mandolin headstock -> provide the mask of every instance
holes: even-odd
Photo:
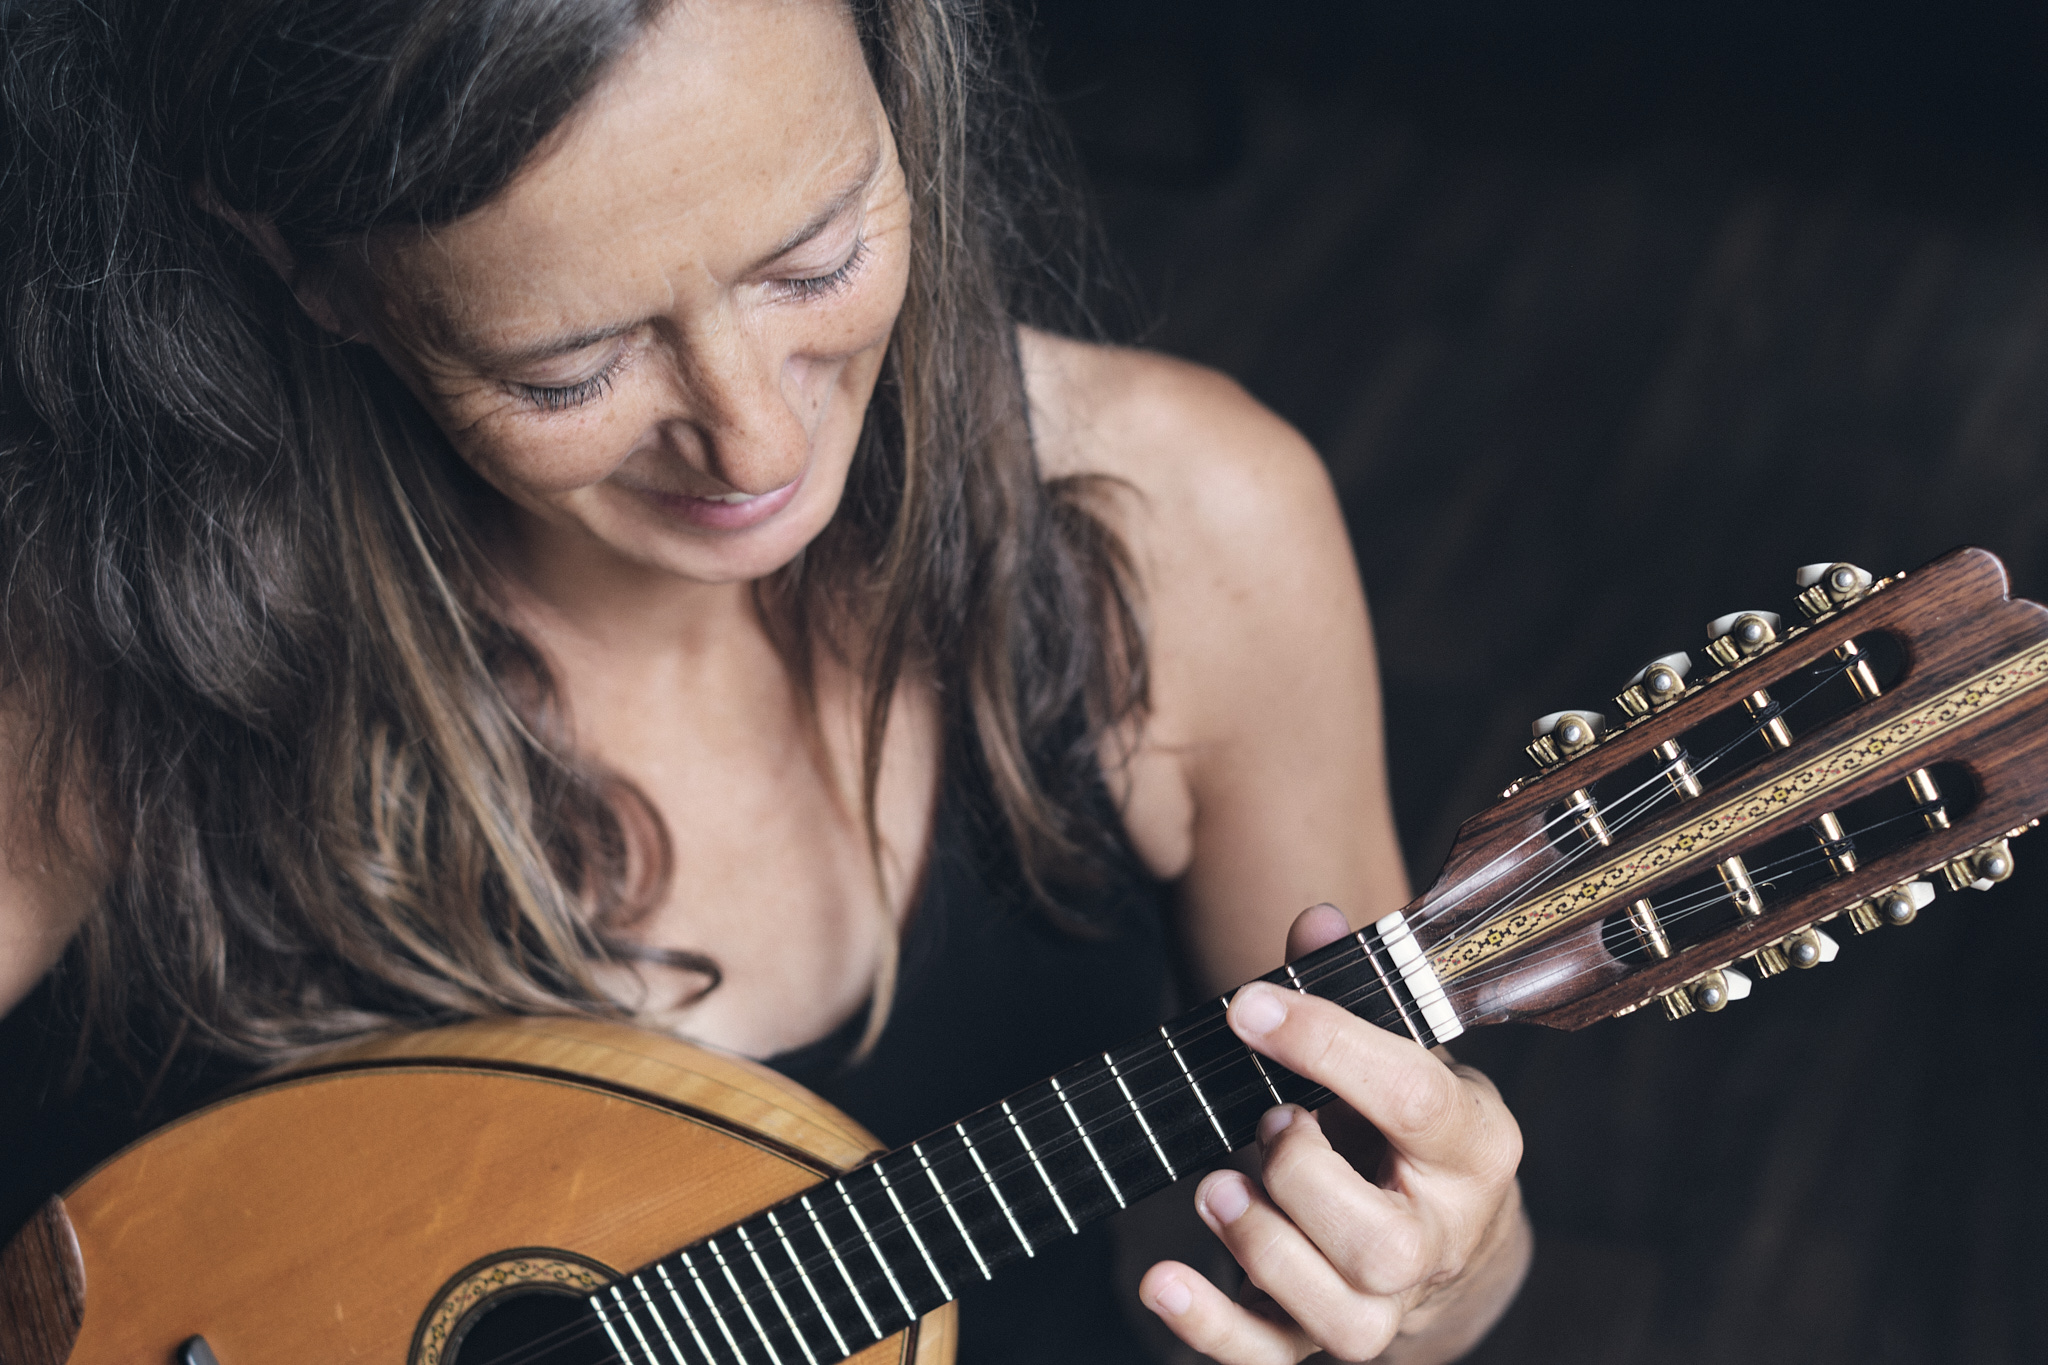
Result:
[[[1529,753],[1538,770],[1461,828],[1440,878],[1405,914],[1458,1019],[1472,1025],[1519,1019],[1570,1029],[1654,1003],[1676,1018],[1742,998],[1759,979],[1831,961],[1846,937],[1911,921],[1937,892],[1994,886],[2012,874],[2012,840],[2048,813],[2048,609],[2010,598],[2003,564],[1984,550],[1959,549],[1911,573],[1880,580],[1846,563],[1801,569],[1796,621],[1765,611],[1737,612],[1713,622],[1704,652],[1662,656],[1633,678],[1607,710],[1559,712],[1538,722]]]

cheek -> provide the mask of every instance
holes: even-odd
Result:
[[[870,264],[870,273],[833,306],[813,310],[794,347],[794,354],[809,359],[834,360],[880,352],[888,344],[904,300],[909,271],[900,251],[882,253]]]

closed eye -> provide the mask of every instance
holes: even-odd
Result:
[[[616,356],[599,373],[571,385],[549,386],[514,383],[510,386],[520,397],[544,411],[558,412],[579,407],[594,401],[610,390],[620,368],[621,358]]]
[[[800,300],[809,300],[837,293],[848,285],[866,263],[871,253],[865,239],[857,239],[846,261],[832,271],[819,276],[787,278],[776,283],[790,295]]]

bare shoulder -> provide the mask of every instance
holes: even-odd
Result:
[[[0,1016],[8,1013],[54,963],[84,917],[92,892],[91,875],[71,864],[48,833],[33,800],[26,754],[34,723],[6,693],[0,691]],[[66,827],[80,816],[66,810]]]
[[[1219,987],[1272,966],[1292,913],[1320,899],[1360,908],[1400,904],[1399,867],[1386,800],[1371,631],[1351,547],[1330,479],[1309,443],[1232,381],[1206,368],[1142,352],[1088,346],[1033,334],[1025,338],[1024,360],[1042,469],[1047,477],[1098,476],[1106,481],[1095,507],[1133,556],[1144,619],[1151,696],[1146,714],[1105,758],[1122,787],[1126,831],[1155,874],[1180,881],[1194,962]]]
[[[1151,563],[1147,586],[1155,596],[1225,577],[1254,579],[1285,570],[1304,550],[1348,550],[1329,479],[1319,458],[1302,436],[1225,375],[1192,363],[1149,352],[1093,345],[1026,331],[1022,351],[1041,466],[1048,479],[1077,475],[1106,476],[1129,488],[1132,497],[1108,500],[1108,514],[1142,564]],[[1187,563],[1203,563],[1212,570],[1195,581],[1161,569]]]

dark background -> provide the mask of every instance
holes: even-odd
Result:
[[[1414,877],[1426,885],[1459,823],[1523,770],[1527,720],[1565,705],[1601,706],[1647,657],[1701,645],[1711,616],[1760,605],[1790,614],[1794,565],[1844,558],[1887,573],[1969,541],[2003,554],[2021,595],[2048,591],[2048,6],[1464,0],[1406,3],[1040,0],[1036,31],[1049,81],[1077,141],[1145,343],[1223,368],[1299,427],[1325,455],[1348,513],[1382,648],[1395,798]],[[2048,1106],[2048,997],[2036,984],[2048,937],[2048,842],[2020,841],[2018,878],[1990,895],[1945,895],[1913,926],[1848,941],[1837,964],[1771,981],[1727,1013],[1671,1024],[1646,1012],[1572,1035],[1503,1028],[1470,1036],[1457,1050],[1495,1076],[1526,1129],[1525,1189],[1539,1232],[1539,1260],[1526,1294],[1479,1359],[1491,1362],[2009,1362],[2048,1360],[2048,1187],[2039,1152]]]

